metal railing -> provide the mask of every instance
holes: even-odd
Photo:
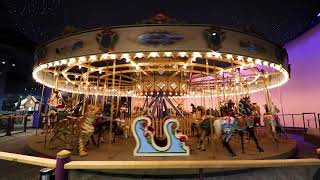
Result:
[[[143,170],[154,169],[158,170],[179,169],[199,169],[199,177],[203,177],[203,169],[228,169],[232,170],[237,169],[263,168],[286,167],[297,167],[304,166],[302,167],[313,166],[320,166],[320,159],[285,159],[263,160],[212,160],[194,161],[186,160],[176,161],[169,160],[171,161],[70,161],[70,152],[65,150],[58,152],[56,160],[52,159],[31,156],[12,153],[4,152],[0,152],[0,159],[10,161],[39,166],[44,167],[54,168],[55,174],[55,179],[62,180],[68,179],[68,170],[84,169],[88,169],[111,170]]]
[[[288,114],[280,114],[278,115],[282,121],[283,127],[290,128],[303,128],[304,132],[307,132],[307,129],[310,128],[319,128],[320,130],[320,113],[310,112],[302,112],[304,113]],[[302,124],[301,126],[297,125],[298,123],[296,122],[300,121]],[[290,125],[288,124],[288,120],[289,122],[291,121]],[[307,116],[312,116],[308,118],[307,117]],[[287,118],[289,117],[290,119]],[[291,125],[293,126],[290,126]]]
[[[30,116],[26,115],[0,115],[0,133],[5,133],[2,135],[0,135],[0,137],[3,136],[9,136],[13,134],[24,132],[26,132],[27,128],[28,118]],[[18,121],[19,123],[19,124],[17,123]]]

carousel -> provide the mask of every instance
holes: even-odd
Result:
[[[184,24],[159,13],[154,17],[133,25],[108,27],[78,32],[74,30],[69,31],[62,36],[42,45],[37,48],[35,56],[37,62],[33,72],[33,78],[39,83],[53,90],[48,101],[46,111],[43,110],[43,131],[28,140],[28,147],[34,153],[44,156],[54,157],[59,150],[67,149],[73,152],[72,159],[81,160],[192,160],[225,159],[255,159],[288,158],[295,152],[297,142],[287,137],[278,117],[279,110],[273,102],[269,89],[279,87],[289,80],[290,70],[286,50],[252,32],[242,32],[217,26],[201,24]],[[259,104],[251,102],[250,94],[262,91],[266,102]]]

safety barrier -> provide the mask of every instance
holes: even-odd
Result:
[[[155,169],[159,170],[178,169],[199,169],[199,177],[203,177],[203,169],[230,169],[232,170],[242,168],[240,169],[259,168],[286,167],[315,166],[320,166],[320,159],[286,159],[264,160],[221,160],[185,161],[70,161],[70,151],[63,150],[57,153],[57,160],[51,159],[4,152],[0,152],[0,159],[3,160],[12,161],[27,164],[51,168],[55,168],[55,179],[62,180],[68,179],[68,170],[82,169],[88,169],[95,170],[93,169],[106,170],[134,170]],[[320,149],[317,150],[318,156],[320,153]]]
[[[284,127],[291,128],[303,128],[304,132],[307,132],[307,129],[310,128],[319,128],[320,130],[320,113],[316,114],[315,112],[302,112],[304,113],[288,114],[281,114],[277,115],[283,118],[281,118],[283,123],[282,123]],[[297,122],[297,116],[301,118],[298,120],[302,120],[302,125],[299,126]],[[287,122],[291,120],[292,127],[286,123]],[[308,120],[307,116],[311,116],[313,118],[308,117],[310,118]],[[287,117],[291,117],[291,119],[286,119]]]
[[[23,122],[23,126],[21,131],[15,133],[27,132],[26,131],[27,127],[28,115],[0,115],[0,122],[3,126],[3,123],[1,122],[6,122],[5,132],[5,136],[9,136],[13,134],[14,129],[15,121],[20,120]]]

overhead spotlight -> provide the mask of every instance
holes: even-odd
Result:
[[[5,64],[7,62],[3,61],[2,60],[2,64]]]
[[[13,67],[17,66],[13,63],[12,66]]]
[[[212,36],[216,36],[217,34],[218,33],[214,32],[213,31]]]

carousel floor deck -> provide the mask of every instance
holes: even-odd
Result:
[[[167,160],[206,160],[213,159],[212,146],[210,142],[205,152],[196,148],[197,137],[191,137],[187,143],[190,148],[190,156],[176,157],[139,157],[133,156],[133,150],[135,145],[135,141],[133,137],[126,139],[120,136],[116,140],[116,142],[110,145],[107,142],[101,143],[99,148],[90,143],[87,148],[89,154],[85,157],[79,157],[74,151],[71,157],[72,160],[116,161],[124,160],[125,161],[154,160],[164,161]],[[282,159],[292,157],[296,151],[296,140],[289,138],[280,138],[280,140],[278,148],[261,128],[258,132],[259,143],[264,150],[264,152],[260,153],[256,150],[255,144],[253,140],[247,141],[245,143],[245,154],[241,153],[240,138],[237,136],[233,137],[231,144],[237,155],[236,157],[231,157],[223,147],[220,142],[216,143],[216,155],[215,159],[223,160],[250,159]],[[44,148],[44,141],[45,137],[43,133],[37,136],[32,136],[28,139],[27,144],[28,148],[34,155],[55,158],[57,153],[64,148],[61,143],[56,149]],[[48,134],[48,139],[51,137]]]

